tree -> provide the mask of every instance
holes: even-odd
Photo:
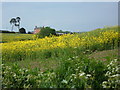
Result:
[[[38,34],[37,33],[38,38],[44,38],[45,36],[56,35],[55,29],[53,29],[49,27],[43,27]]]
[[[60,30],[55,32],[60,33],[66,33],[67,34],[72,32],[68,31],[64,31]]]
[[[15,17],[17,18],[12,18],[10,21],[11,26],[12,24],[12,30],[13,32],[13,28],[14,26],[18,27],[18,31],[20,28],[20,22],[21,18],[19,17]]]
[[[17,22],[15,18],[12,18],[10,21],[10,23],[12,27],[11,31],[13,31],[13,27],[15,26],[16,22]]]
[[[20,22],[21,18],[20,17],[16,17],[16,21],[17,21],[15,25],[18,27],[18,31],[20,28]]]
[[[26,33],[26,30],[24,28],[20,28],[19,31],[19,33]]]

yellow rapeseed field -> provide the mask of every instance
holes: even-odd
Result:
[[[34,57],[35,53],[37,53],[41,52],[45,50],[49,50],[59,48],[61,49],[70,47],[71,48],[76,48],[80,47],[84,48],[88,47],[88,48],[94,45],[98,45],[102,47],[106,43],[111,43],[112,46],[113,42],[117,42],[118,38],[118,32],[117,32],[113,30],[107,30],[109,31],[100,32],[98,37],[98,35],[91,36],[91,32],[84,33],[80,34],[68,34],[57,37],[57,36],[50,37],[46,37],[42,39],[31,40],[25,41],[21,41],[6,43],[1,43],[0,45],[2,45],[2,59],[7,61],[8,60],[16,60],[20,58],[23,59],[27,57]],[[100,48],[99,46],[98,48]]]

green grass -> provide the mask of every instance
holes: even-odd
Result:
[[[22,34],[14,33],[16,34],[6,33],[0,33],[1,38],[2,36],[2,41],[0,41],[1,42],[5,43],[8,42],[21,41],[29,40],[33,40],[33,36],[32,38],[33,34]]]
[[[111,50],[107,50],[101,51],[97,51],[89,55],[90,58],[93,58],[97,60],[104,60],[102,61],[107,60],[111,60],[116,58],[117,60],[118,56],[118,49],[115,49]]]
[[[60,65],[60,61],[56,59],[58,58],[51,59],[53,58],[48,58],[50,59],[42,59],[44,60],[40,59],[34,60],[30,60],[18,61],[14,63],[18,64],[21,68],[33,69],[37,68],[42,72],[47,71],[49,68],[49,70],[53,70],[57,69]],[[11,64],[10,62],[9,65]]]
[[[110,61],[106,63],[101,60],[90,59],[86,56],[84,55],[80,55],[80,56],[65,58],[66,57],[59,58],[61,63],[57,64],[60,61],[54,61],[53,58],[49,59],[45,61],[29,61],[29,59],[27,63],[27,60],[22,62],[23,61],[20,61],[16,63],[12,63],[12,65],[4,65],[3,68],[3,78],[4,76],[3,84],[3,88],[7,87],[8,88],[12,87],[17,88],[25,88],[29,87],[34,88],[51,88],[49,87],[58,88],[103,88],[102,84],[103,82],[108,80],[110,78],[107,76],[105,76],[109,69],[106,67],[111,63]],[[114,85],[115,84],[117,89],[119,87],[118,83],[114,83],[111,86],[110,82],[107,82],[109,85],[107,86],[114,87]],[[117,63],[115,66],[113,62],[110,70],[116,67],[117,67]],[[111,72],[113,76],[114,75],[117,75],[118,72],[117,71],[115,72]],[[115,78],[111,78],[116,80],[115,81],[119,79],[116,76]],[[32,67],[27,67],[28,64],[28,66],[30,65]],[[57,66],[57,67],[55,66],[56,64]],[[111,75],[111,74],[109,75],[110,77]],[[111,79],[109,80],[113,81]],[[117,70],[116,68],[115,70]],[[25,65],[27,66],[24,66]]]

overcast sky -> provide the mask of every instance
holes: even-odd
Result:
[[[87,31],[92,30],[97,28],[101,28],[105,26],[110,26],[117,25],[118,23],[118,3],[116,2],[3,2],[2,5],[2,29],[12,30],[9,22],[11,18],[19,16],[20,18],[21,16],[21,27],[23,27],[28,31],[33,31],[34,27],[37,26],[49,26],[57,30],[77,31]],[[17,28],[14,28],[15,31],[17,31]]]

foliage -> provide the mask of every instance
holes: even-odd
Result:
[[[12,25],[12,30],[10,31],[13,31],[13,27],[15,26],[16,22],[17,22],[15,18],[12,18],[10,21],[11,27]]]
[[[16,33],[14,32],[2,30],[0,30],[0,33]]]
[[[28,34],[32,34],[32,32],[28,31]]]
[[[26,30],[24,28],[20,28],[19,31],[19,33],[26,33]]]
[[[119,60],[117,59],[113,59],[110,61],[111,59],[105,57],[106,61],[102,61],[91,58],[91,60],[88,56],[93,52],[97,50],[99,50],[98,51],[111,49],[118,48],[118,39],[119,41],[118,33],[116,28],[114,29],[110,28],[108,29],[104,28],[106,29],[101,29],[88,32],[79,34],[68,34],[57,37],[58,36],[46,37],[42,39],[38,39],[26,41],[20,41],[0,44],[1,46],[2,44],[2,58],[3,62],[2,69],[2,75],[3,79],[2,86],[4,88],[84,88],[91,88],[95,89],[102,88],[119,88],[119,65],[117,64]],[[55,60],[56,58],[56,61],[60,62],[58,67],[54,70],[49,68],[42,72],[39,67],[37,68],[29,69],[21,67],[15,63],[17,63],[27,60],[27,59],[34,62],[37,60],[40,61],[40,60],[44,60],[44,62],[48,60]],[[33,37],[36,38],[38,37]]]
[[[30,69],[21,68],[16,64],[12,65],[12,67],[4,64],[2,64],[2,68],[3,72],[2,75],[3,79],[2,84],[2,88],[95,88],[93,89],[102,88],[119,88],[119,80],[118,66],[114,66],[116,62],[113,61],[107,64],[107,66],[103,64],[103,62],[92,60],[85,58],[82,57],[82,58],[75,56],[77,57],[72,57],[67,59],[62,62],[61,66],[62,67],[55,71],[52,71],[48,70],[44,72],[40,72],[38,68],[34,69],[28,70]],[[113,66],[118,68],[114,70],[116,71],[115,73],[113,70]],[[107,77],[107,75],[110,70],[111,72]],[[107,70],[108,65],[109,67]],[[111,66],[109,66],[110,64]]]
[[[54,35],[56,34],[55,29],[53,29],[49,27],[43,27],[45,28],[41,28],[40,32],[37,34],[38,38],[43,38],[47,36]]]
[[[59,70],[57,75],[58,75],[59,80],[64,80],[61,82],[63,83],[60,83],[61,87],[74,88],[102,88],[101,84],[104,79],[105,81],[105,67],[103,63],[99,61],[99,62],[95,60],[91,60],[85,57],[77,56],[69,58],[66,61],[65,59],[61,65],[61,68]],[[97,76],[100,75],[100,77]],[[61,81],[57,81],[59,82]]]
[[[68,31],[64,31],[60,30],[55,32],[60,33],[67,33],[65,34],[70,33],[72,32]]]
[[[24,69],[20,69],[20,67],[17,67],[19,66],[15,64],[11,67],[7,66],[3,64],[3,75],[2,73],[3,78],[3,82],[2,87],[5,88],[29,88],[33,87],[31,88],[43,87],[45,88],[51,86],[49,85],[54,86],[51,84],[54,84],[50,81],[54,78],[55,78],[55,73],[53,72],[49,72],[51,71],[46,72],[42,73],[44,72],[39,72],[39,71],[38,69],[30,70],[23,68]]]
[[[15,17],[17,18],[12,18],[10,21],[11,26],[12,24],[12,29],[13,31],[13,27],[16,26],[17,26],[19,31],[20,26],[20,22],[21,18],[19,17]]]

